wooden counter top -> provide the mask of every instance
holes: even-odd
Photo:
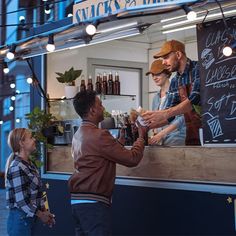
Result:
[[[117,176],[153,179],[175,180],[208,182],[227,183],[236,183],[236,148],[201,147],[146,147],[145,150],[144,157],[137,167],[130,168],[119,165],[117,165]],[[69,173],[73,172],[73,162],[72,160],[69,146],[56,146],[53,151],[48,154],[47,165],[47,170],[51,172],[65,172]]]

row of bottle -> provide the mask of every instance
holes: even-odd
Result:
[[[113,76],[111,72],[109,74],[107,80],[107,75],[105,71],[103,75],[103,77],[101,74],[97,74],[95,86],[95,90],[97,94],[114,95],[120,95],[120,84],[119,75],[117,71],[115,74],[115,80],[113,80]],[[87,90],[93,91],[94,90],[91,76],[90,75],[88,79]],[[80,91],[86,90],[86,86],[85,81],[84,79],[81,80]]]

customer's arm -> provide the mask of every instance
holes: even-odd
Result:
[[[143,153],[145,145],[145,140],[144,140],[146,130],[148,128],[140,128],[144,130],[144,131],[139,130],[139,138],[134,142],[133,146],[129,149],[123,146],[115,139],[112,136],[107,130],[103,130],[101,134],[100,140],[103,140],[103,144],[102,144],[99,152],[104,158],[108,159],[117,163],[123,165],[130,167],[135,166],[139,163],[143,156]]]

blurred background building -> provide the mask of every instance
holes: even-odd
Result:
[[[0,148],[0,172],[4,172],[6,160],[10,151],[7,144],[7,137],[11,129],[18,127],[27,127],[27,121],[25,118],[25,114],[30,112],[30,110],[37,102],[38,93],[34,89],[26,80],[32,76],[32,74],[29,67],[25,61],[9,61],[6,59],[0,63]],[[0,45],[11,45],[15,42],[30,36],[34,34],[32,27],[37,27],[53,21],[57,21],[71,16],[74,0],[59,0],[55,1],[35,0],[28,1],[22,0],[2,0],[0,3]],[[33,68],[36,70],[41,68]],[[7,69],[8,66],[9,72]]]

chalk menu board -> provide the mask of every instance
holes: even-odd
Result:
[[[198,25],[197,30],[198,54],[200,65],[201,91],[202,116],[203,130],[203,144],[207,146],[215,145],[224,146],[236,146],[236,53],[234,53],[229,57],[224,56],[222,51],[225,45],[229,44],[230,40],[228,36],[230,33],[236,41],[236,17],[232,18],[227,18],[226,20],[228,27],[228,32],[225,26],[223,20],[218,20]]]

